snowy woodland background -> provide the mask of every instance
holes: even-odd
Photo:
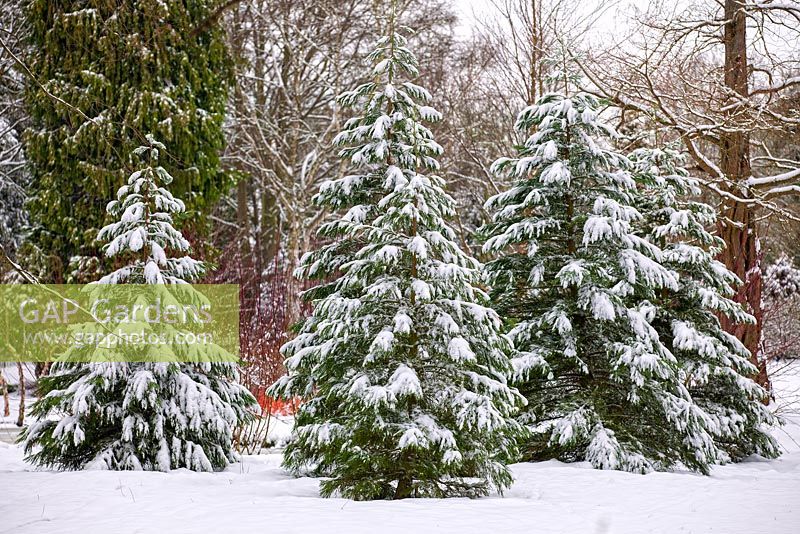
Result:
[[[331,524],[358,531],[352,517],[317,504],[318,524],[294,525],[290,518],[310,510],[294,498],[325,495],[358,500],[507,495],[505,505],[463,501],[419,509],[418,529],[444,524],[463,531],[485,531],[487,509],[554,532],[655,531],[798,532],[800,336],[800,2],[789,0],[584,1],[570,0],[226,0],[103,2],[88,0],[0,0],[0,276],[4,283],[239,283],[241,364],[0,364],[1,440],[23,442],[0,449],[0,486],[15,510],[10,527],[47,528],[30,519],[30,494],[43,494],[61,528],[119,528],[126,513],[154,518],[142,528],[209,529],[234,509],[239,531],[256,526],[242,507],[252,488],[286,531],[321,530]],[[99,473],[65,473],[47,490],[40,469],[220,471],[232,488],[214,504],[200,487],[222,483],[183,471],[161,483],[138,474],[117,483]],[[67,518],[82,492],[103,493],[111,484],[126,504],[99,523],[103,500]],[[362,508],[365,528],[394,514],[389,508]],[[173,525],[159,499],[200,520]],[[579,467],[637,473],[670,472],[635,480]],[[654,519],[630,511],[673,503]],[[599,515],[572,521],[586,506],[600,506]],[[707,513],[686,506],[711,494]],[[77,488],[75,502],[61,499],[58,488]],[[189,490],[201,505],[174,499]],[[606,503],[601,486],[620,498]],[[680,477],[687,469],[710,477]],[[501,532],[521,526],[500,521]]]

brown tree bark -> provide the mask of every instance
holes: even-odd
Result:
[[[533,105],[536,101],[543,93],[543,77],[541,69],[542,51],[541,5],[541,0],[531,0],[531,42],[530,79],[530,86],[527,104]]]
[[[252,235],[248,205],[249,200],[247,179],[241,177],[237,185],[237,212],[239,269],[240,301],[240,328],[247,328],[247,323],[255,311],[258,293],[258,275],[255,271],[253,263],[253,253],[250,240]]]
[[[237,161],[234,165],[241,172],[237,186],[236,206],[237,234],[238,273],[237,277],[240,293],[240,346],[243,354],[250,348],[245,345],[247,337],[247,332],[258,302],[258,290],[260,279],[260,272],[255,268],[253,247],[251,241],[254,235],[249,206],[251,190],[250,183],[252,179],[247,168]],[[242,31],[231,32],[230,45],[232,55],[239,61],[243,56],[243,43],[245,35]],[[237,85],[234,97],[237,109],[242,108],[245,96]],[[242,24],[240,11],[236,10],[233,14],[233,28],[240,28]]]
[[[4,403],[3,417],[6,417],[10,416],[10,402],[9,398],[7,382],[3,374],[0,372],[0,392],[2,392]]]
[[[413,480],[409,474],[403,474],[399,479],[397,485],[395,493],[393,497],[394,500],[398,500],[412,497]]]
[[[22,427],[24,423],[25,413],[25,384],[24,371],[22,363],[18,362],[17,365],[19,375],[18,388],[19,386],[20,401],[18,417],[16,424],[18,427]]]
[[[743,281],[734,299],[743,305],[756,319],[756,324],[735,324],[722,315],[721,321],[724,328],[739,339],[751,353],[751,362],[757,367],[758,372],[755,378],[758,383],[769,390],[770,384],[765,361],[760,356],[760,341],[762,332],[763,312],[761,304],[762,280],[760,265],[761,256],[759,249],[757,228],[754,223],[752,210],[746,205],[733,202],[723,207],[722,217],[729,221],[720,220],[718,227],[719,234],[726,242],[727,246],[720,256],[720,260]]]
[[[723,203],[718,225],[719,234],[725,240],[727,247],[719,259],[743,281],[735,297],[757,320],[756,324],[749,325],[733,324],[724,317],[722,321],[724,328],[739,339],[751,352],[751,361],[759,369],[756,379],[760,385],[769,388],[766,365],[759,357],[759,348],[762,326],[761,284],[762,285],[758,228],[755,220],[754,205],[726,199]],[[746,30],[747,19],[743,0],[725,0],[724,13],[725,17],[724,36],[725,61],[724,82],[727,88],[747,99],[749,94]],[[738,198],[747,197],[748,193],[743,186],[751,176],[750,140],[748,131],[731,128],[720,133],[720,169],[727,179],[727,189]],[[731,94],[728,114],[732,116],[739,112],[735,97]]]

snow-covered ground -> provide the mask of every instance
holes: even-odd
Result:
[[[390,533],[458,532],[463,533],[638,533],[800,534],[800,364],[782,369],[775,379],[779,406],[788,423],[776,432],[785,450],[783,457],[770,461],[755,459],[739,464],[717,467],[709,477],[682,472],[639,475],[590,469],[585,465],[553,462],[513,465],[516,483],[505,495],[481,499],[411,500],[392,502],[360,502],[318,498],[316,479],[294,479],[279,468],[280,454],[248,456],[222,473],[204,474],[182,470],[166,473],[88,471],[59,473],[35,470],[24,463],[18,447],[0,443],[0,533],[121,532],[149,532]]]

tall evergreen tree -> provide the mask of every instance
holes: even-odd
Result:
[[[110,220],[98,208],[126,181],[129,153],[143,142],[145,131],[153,134],[168,146],[162,165],[176,178],[175,193],[187,199],[189,214],[198,225],[203,224],[200,215],[228,185],[219,170],[219,153],[223,146],[222,122],[226,105],[230,66],[221,29],[205,23],[221,0],[178,2],[147,0],[132,2],[107,2],[96,0],[30,0],[25,11],[30,29],[30,55],[26,61],[38,83],[30,83],[26,99],[33,123],[26,133],[26,152],[33,173],[29,204],[34,230],[30,244],[51,257],[49,268],[39,267],[44,280],[61,281],[77,268],[76,281],[95,279],[91,275],[102,272],[101,266],[85,260],[96,255],[97,231]]]
[[[198,471],[221,469],[236,457],[232,444],[235,427],[248,420],[247,408],[256,401],[245,388],[236,383],[236,364],[215,362],[181,363],[166,361],[67,363],[78,352],[100,353],[103,349],[88,345],[69,347],[62,361],[54,364],[50,374],[40,379],[41,398],[33,405],[32,412],[37,419],[22,436],[28,459],[37,464],[65,469],[80,469],[90,465],[113,470],[168,470],[182,467]],[[102,279],[100,283],[184,284],[202,272],[202,264],[188,256],[172,257],[173,252],[186,252],[189,243],[172,226],[172,216],[183,211],[184,205],[163,187],[172,181],[165,169],[157,165],[158,154],[165,147],[148,136],[149,145],[136,149],[135,154],[144,158],[147,165],[130,176],[128,183],[118,191],[118,200],[109,203],[108,211],[120,220],[101,230],[100,239],[108,242],[105,248],[107,256],[129,258],[130,262]],[[181,349],[158,347],[158,351],[176,352]],[[82,353],[80,361],[92,360]]]
[[[720,450],[718,454],[720,461],[738,460],[755,453],[772,458],[779,454],[778,446],[766,428],[777,421],[762,401],[768,393],[752,379],[759,371],[750,361],[750,353],[741,342],[722,328],[719,317],[725,316],[732,324],[754,322],[754,318],[745,312],[740,304],[732,300],[736,286],[743,283],[716,258],[725,244],[722,239],[709,233],[707,229],[715,227],[716,214],[712,206],[689,199],[700,194],[698,185],[681,165],[683,155],[671,148],[635,150],[630,156],[639,189],[635,203],[643,218],[637,225],[643,229],[642,235],[663,250],[662,264],[677,275],[678,286],[657,293],[654,301],[656,311],[651,321],[662,341],[678,359],[684,381],[694,401],[708,415],[707,426]]]
[[[371,55],[374,79],[339,97],[343,106],[357,106],[361,113],[349,120],[335,142],[344,147],[340,153],[358,173],[323,183],[316,202],[341,214],[320,229],[319,236],[330,243],[304,256],[298,276],[331,280],[306,293],[315,308],[296,338],[283,347],[288,374],[273,386],[272,394],[307,398],[297,414],[294,435],[285,452],[284,465],[294,473],[316,468],[316,474],[328,477],[321,485],[322,495],[340,494],[353,499],[384,499],[433,496],[477,496],[510,485],[511,477],[503,462],[513,451],[517,425],[509,416],[521,397],[505,383],[510,372],[507,341],[500,333],[501,323],[479,286],[480,264],[461,250],[447,220],[454,215],[454,203],[436,172],[441,149],[423,122],[439,121],[441,115],[426,104],[432,95],[407,79],[417,76],[416,59],[390,23],[388,35],[380,39]]]
[[[707,415],[695,404],[680,378],[680,366],[650,323],[656,309],[652,300],[662,290],[677,290],[678,282],[672,271],[660,265],[662,250],[636,234],[634,224],[642,217],[634,207],[635,187],[626,157],[607,148],[613,130],[597,118],[597,102],[591,95],[580,93],[571,98],[549,93],[520,113],[515,127],[523,136],[530,133],[515,158],[502,158],[493,165],[496,173],[508,173],[513,180],[512,188],[489,199],[485,207],[493,213],[493,221],[484,227],[486,253],[498,256],[486,266],[491,278],[493,302],[501,315],[510,319],[510,336],[518,352],[514,362],[516,383],[530,403],[519,419],[531,432],[522,454],[529,459],[588,460],[594,467],[642,472],[664,469],[679,462],[703,472],[716,458],[716,448],[706,425]]]

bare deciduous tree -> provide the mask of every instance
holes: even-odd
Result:
[[[489,44],[495,55],[492,73],[497,85],[504,87],[506,92],[528,104],[533,104],[547,89],[547,80],[553,71],[553,51],[562,46],[576,46],[602,15],[617,4],[617,0],[490,0],[490,14],[483,20],[478,21],[476,30],[479,38]]]
[[[27,219],[24,207],[25,193],[24,188],[28,178],[21,136],[26,124],[27,116],[22,100],[24,80],[14,56],[20,57],[22,48],[24,19],[21,15],[21,0],[0,0],[0,37],[4,45],[0,48],[0,243],[12,257],[22,237],[22,231]],[[0,275],[4,270],[0,266]]]
[[[17,362],[17,367],[19,378],[18,383],[19,399],[19,404],[18,415],[16,423],[17,427],[22,427],[25,419],[26,401],[26,381],[24,373],[25,368],[21,362]]]

